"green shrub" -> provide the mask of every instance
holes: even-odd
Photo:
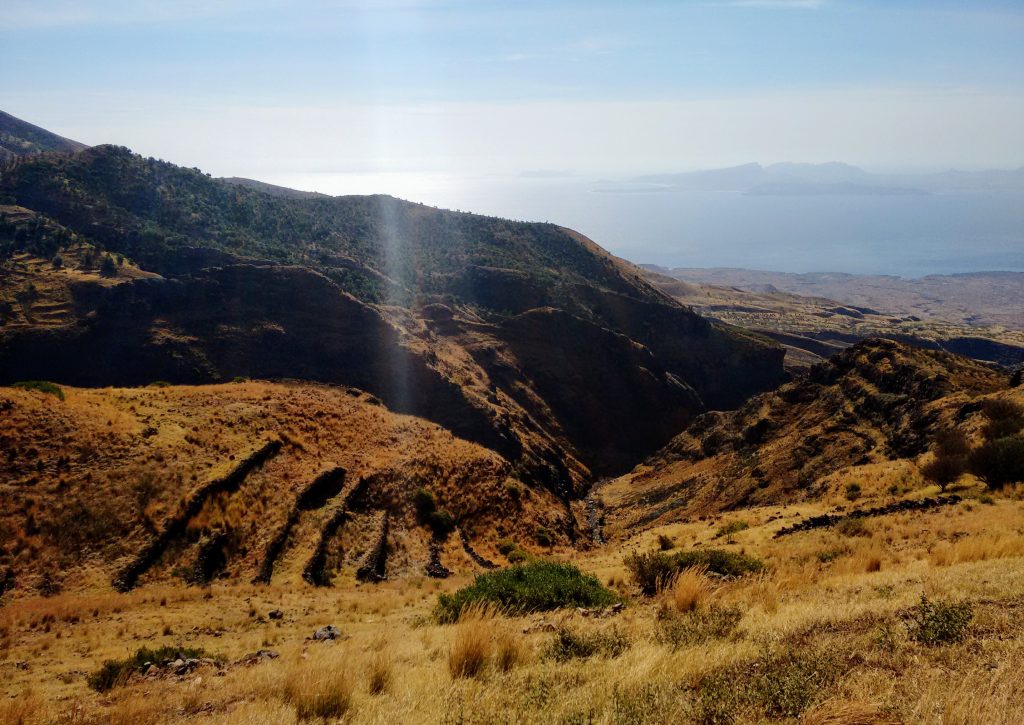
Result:
[[[819,562],[823,564],[829,563],[844,555],[849,553],[849,549],[843,548],[837,548],[833,549],[818,551],[815,555]]]
[[[496,547],[499,553],[505,556],[507,556],[519,547],[509,538],[503,538],[496,543]]]
[[[703,723],[731,723],[739,719],[759,721],[763,719],[797,718],[812,704],[821,697],[824,690],[834,684],[842,671],[842,663],[837,653],[830,651],[787,650],[780,653],[765,652],[753,662],[724,668],[710,674],[701,682],[696,706],[695,719]],[[749,717],[756,712],[760,717]]]
[[[735,520],[719,528],[715,535],[715,538],[730,536],[735,533],[748,529],[749,525],[746,521],[740,520]]]
[[[742,554],[719,549],[695,549],[673,554],[654,552],[628,555],[623,561],[632,579],[645,595],[651,596],[656,593],[680,572],[688,568],[701,567],[712,573],[724,576],[739,576],[764,570],[764,564],[760,560]]]
[[[668,551],[674,549],[676,545],[674,540],[670,537],[663,534],[659,534],[657,539],[659,548],[662,551]]]
[[[580,632],[563,625],[557,631],[553,639],[548,643],[543,652],[544,658],[562,662],[574,659],[584,659],[599,655],[610,658],[617,657],[626,651],[631,645],[629,638],[614,627],[608,631]]]
[[[535,532],[535,538],[539,546],[548,547],[553,546],[554,538],[550,530],[542,526],[538,526]]]
[[[148,662],[159,665],[166,661],[171,661],[177,659],[196,659],[208,656],[201,648],[185,648],[169,646],[165,646],[155,649],[141,648],[129,657],[122,660],[107,660],[100,669],[90,675],[87,679],[89,687],[99,692],[106,692],[114,687],[125,683],[132,673],[141,670],[142,666]]]
[[[849,483],[845,490],[845,496],[847,500],[854,501],[860,497],[862,490],[860,485],[856,483]]]
[[[472,603],[491,602],[509,614],[521,614],[536,611],[545,611],[568,607],[598,607],[607,606],[617,601],[617,597],[601,585],[595,576],[583,573],[574,565],[548,560],[539,559],[479,575],[474,583],[451,594],[440,594],[435,613],[437,620],[445,624],[457,621],[464,608]]]
[[[671,610],[665,610],[660,614],[654,637],[656,641],[675,650],[685,646],[700,644],[709,640],[726,638],[734,632],[743,615],[738,608],[713,605],[683,613],[678,613]]]
[[[11,387],[28,390],[32,390],[52,395],[63,401],[65,397],[63,390],[57,384],[47,381],[20,381],[12,384]]]
[[[427,517],[427,523],[436,537],[444,539],[455,527],[455,523],[454,519],[450,513],[443,509],[439,509],[430,513]]]
[[[513,480],[507,480],[504,485],[504,489],[507,496],[512,500],[518,502],[522,496],[523,490],[519,483]]]
[[[412,501],[417,514],[421,520],[426,520],[427,517],[437,509],[436,502],[434,495],[428,490],[424,488],[420,488],[413,494]]]
[[[963,641],[966,636],[973,613],[970,602],[931,601],[923,593],[919,604],[912,608],[908,616],[907,625],[911,639],[927,646],[956,643]]]

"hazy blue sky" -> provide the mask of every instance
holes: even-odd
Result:
[[[1024,2],[926,2],[890,0],[707,0],[702,2],[567,0],[497,2],[451,0],[307,1],[4,0],[0,16],[0,109],[88,143],[118,142],[138,151],[214,172],[278,179],[304,173],[495,174],[546,173],[621,174],[706,167],[748,162],[841,160],[876,168],[1013,167],[1024,163]]]

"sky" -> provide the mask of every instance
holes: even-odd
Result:
[[[108,142],[213,173],[309,185],[343,176],[385,185],[388,178],[593,176],[597,178],[725,166],[749,162],[841,160],[879,171],[1024,166],[1024,2],[873,0],[643,0],[616,3],[603,0],[321,0],[176,0],[4,0],[0,16],[0,109],[87,144]]]

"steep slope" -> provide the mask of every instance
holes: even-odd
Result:
[[[0,110],[0,164],[16,157],[37,154],[50,151],[61,152],[72,152],[81,150],[87,147],[83,144],[57,135],[47,130],[21,120]]]
[[[420,488],[430,491],[476,549],[496,559],[495,540],[510,535],[530,549],[537,528],[564,531],[564,508],[550,492],[517,481],[510,464],[494,452],[455,437],[435,424],[389,411],[375,398],[357,389],[308,384],[247,382],[206,386],[163,386],[94,390],[63,388],[64,399],[36,391],[0,388],[0,444],[5,452],[0,469],[0,571],[13,570],[18,589],[31,592],[52,576],[72,587],[101,574],[104,586],[135,565],[133,584],[175,576],[226,576],[247,582],[266,568],[275,582],[297,584],[322,540],[327,553],[324,576],[357,567],[371,544],[371,520],[385,510],[391,518],[387,574],[422,574],[428,562],[432,531],[417,519],[413,495]],[[474,569],[455,535],[450,535],[441,556],[452,570]],[[339,510],[342,518],[333,530],[324,527]]]
[[[664,448],[628,474],[601,488],[601,496],[617,531],[747,506],[789,503],[833,494],[838,472],[907,459],[912,470],[915,457],[927,452],[937,431],[978,413],[981,407],[975,399],[1007,388],[1010,379],[1006,372],[950,354],[919,349],[887,340],[871,340],[859,343],[812,369],[808,374],[771,392],[756,396],[736,411],[704,414]]]
[[[238,377],[301,378],[356,386],[376,394],[393,410],[425,417],[504,456],[526,480],[544,483],[566,500],[580,493],[594,476],[621,473],[668,441],[685,423],[704,410],[731,407],[783,380],[782,350],[763,339],[703,319],[646,283],[638,271],[574,232],[549,224],[530,224],[438,210],[385,197],[287,197],[215,179],[107,145],[68,155],[48,155],[18,160],[2,172],[0,237],[9,261],[0,272],[9,278],[59,251],[72,260],[49,278],[64,276],[62,299],[73,312],[65,325],[47,328],[22,322],[0,328],[0,382],[45,378],[80,385],[138,384],[160,379],[175,383],[213,382]],[[18,304],[30,312],[49,300],[28,278]]]

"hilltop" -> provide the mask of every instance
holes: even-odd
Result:
[[[47,152],[73,152],[87,148],[85,144],[60,136],[42,128],[26,122],[0,111],[0,164],[16,157],[31,155]]]

